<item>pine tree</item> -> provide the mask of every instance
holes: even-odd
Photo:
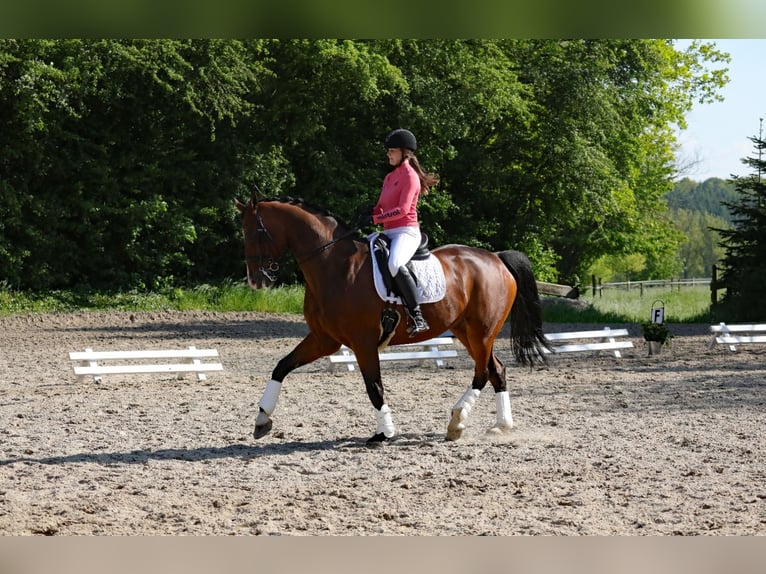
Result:
[[[749,138],[755,145],[755,157],[748,157],[741,161],[753,169],[753,174],[743,177],[733,176],[733,182],[740,198],[727,204],[733,214],[734,228],[720,231],[725,252],[722,264],[722,283],[726,293],[716,313],[722,320],[733,321],[760,322],[766,321],[766,152],[766,141],[761,136]]]

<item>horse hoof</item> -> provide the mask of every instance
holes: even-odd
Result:
[[[253,435],[255,439],[259,439],[266,435],[271,431],[273,422],[269,420],[265,423],[260,425],[256,425],[254,431]]]
[[[449,428],[445,437],[447,441],[456,441],[461,438],[463,432],[463,428]]]
[[[453,414],[449,424],[447,430],[446,440],[451,441],[458,440],[461,436],[466,427],[467,426],[463,423],[460,415],[462,411],[453,411]]]
[[[380,432],[372,436],[371,438],[367,439],[366,444],[373,446],[376,446],[380,444],[388,441],[392,438],[386,437],[384,433]]]
[[[494,435],[500,435],[510,433],[512,429],[512,425],[502,425],[504,426],[495,425],[487,430],[487,434]]]

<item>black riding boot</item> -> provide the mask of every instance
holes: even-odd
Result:
[[[401,266],[394,278],[394,282],[401,298],[405,305],[412,321],[412,325],[408,327],[409,336],[413,338],[416,334],[430,329],[422,314],[420,307],[417,302],[417,288],[414,280],[407,267]]]

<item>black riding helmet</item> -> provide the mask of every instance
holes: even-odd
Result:
[[[386,138],[385,143],[385,147],[389,149],[394,148],[404,148],[413,151],[417,150],[417,144],[415,136],[408,130],[399,128],[401,129],[396,129],[390,132]]]

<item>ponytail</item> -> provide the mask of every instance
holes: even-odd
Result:
[[[421,191],[424,195],[428,195],[430,188],[438,184],[440,180],[439,175],[435,173],[429,173],[425,172],[420,165],[416,156],[410,149],[404,149],[404,159],[409,161],[410,164],[418,175],[421,183]]]

